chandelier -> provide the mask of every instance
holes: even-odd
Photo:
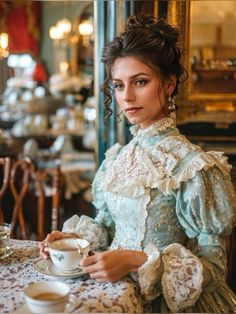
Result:
[[[62,44],[63,46],[67,45],[68,41],[68,37],[71,31],[71,23],[68,19],[64,18],[60,20],[59,20],[56,25],[51,26],[49,30],[49,34],[51,39],[58,43]]]
[[[84,46],[88,46],[88,42],[90,37],[93,33],[93,22],[91,19],[83,20],[78,26],[75,22],[72,26],[72,23],[67,18],[63,18],[56,23],[56,25],[51,26],[49,30],[49,35],[56,45],[65,46],[69,44],[75,44],[77,43],[79,39],[79,35],[83,36],[82,37],[82,41]]]
[[[84,47],[88,47],[89,45],[90,39],[93,34],[94,29],[93,24],[92,18],[81,21],[81,22],[78,27],[79,32],[82,37],[82,43]]]

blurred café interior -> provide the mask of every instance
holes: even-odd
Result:
[[[117,142],[124,144],[130,139],[129,126],[127,120],[120,120],[114,115],[104,124],[103,96],[99,90],[104,78],[104,68],[100,61],[101,50],[106,42],[123,29],[127,17],[140,12],[144,12],[160,17],[165,17],[171,24],[179,26],[181,33],[181,41],[184,51],[183,63],[189,74],[189,79],[182,84],[176,101],[177,107],[177,123],[179,128],[189,139],[207,150],[217,150],[224,151],[233,167],[231,174],[233,182],[236,189],[236,1],[230,1],[201,1],[157,1],[153,0],[81,1],[65,0],[61,1],[1,0],[0,5],[0,157],[1,164],[0,219],[13,223],[13,236],[17,238],[42,240],[49,231],[61,228],[63,222],[74,214],[86,214],[92,217],[96,214],[92,204],[91,185],[96,170],[104,158],[105,150]],[[116,103],[111,104],[116,113]],[[235,239],[231,244],[235,246]]]

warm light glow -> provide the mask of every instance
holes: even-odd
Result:
[[[7,57],[9,53],[8,50],[8,34],[6,33],[1,33],[0,36],[0,58]]]
[[[235,110],[235,109],[234,105],[232,101],[218,101],[220,102],[215,101],[214,104],[210,103],[206,103],[204,107],[207,112],[220,112],[218,111],[227,112],[234,112]]]
[[[59,63],[59,69],[60,73],[65,74],[68,72],[69,66],[68,62],[63,61]]]
[[[64,18],[64,19],[58,21],[56,25],[56,26],[59,30],[61,33],[66,34],[70,32],[71,30],[71,23],[68,19]]]
[[[79,39],[79,38],[78,34],[75,33],[71,35],[69,39],[70,43],[74,45],[78,43]]]
[[[79,25],[79,31],[82,36],[88,36],[92,35],[93,31],[93,26],[90,20],[86,20],[84,21],[80,24]]]
[[[8,46],[8,34],[6,33],[1,33],[0,36],[0,44],[1,48],[6,49]]]
[[[71,23],[68,19],[64,18],[64,19],[59,20],[56,25],[50,27],[49,32],[50,38],[55,41],[56,45],[60,44],[64,46],[66,45],[68,41],[68,37],[70,33],[71,29]]]
[[[50,38],[54,40],[59,40],[63,38],[63,34],[56,26],[52,26],[51,28],[50,26],[49,32]]]

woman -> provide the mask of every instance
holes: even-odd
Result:
[[[163,21],[150,16],[140,15],[129,18],[125,31],[106,46],[103,51],[102,60],[106,67],[107,76],[102,89],[106,96],[105,106],[109,111],[109,105],[113,91],[121,111],[133,125],[130,130],[134,138],[122,148],[118,143],[107,151],[105,160],[98,171],[93,184],[94,205],[99,210],[95,220],[85,216],[74,216],[63,224],[63,232],[56,231],[48,235],[40,246],[41,255],[47,259],[46,243],[64,237],[79,236],[87,239],[91,242],[94,249],[100,248],[105,251],[83,259],[81,265],[91,278],[101,281],[117,281],[129,273],[139,283],[143,300],[152,301],[154,312],[236,312],[235,296],[225,282],[226,268],[226,259],[225,238],[230,235],[235,214],[235,196],[229,175],[230,167],[221,153],[217,152],[204,153],[200,147],[190,143],[175,127],[173,98],[177,93],[179,83],[184,70],[180,63],[181,54],[178,45],[178,31]]]

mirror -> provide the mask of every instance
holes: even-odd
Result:
[[[79,71],[82,73],[93,76],[91,75],[93,75],[94,68],[93,70],[94,58],[93,54],[94,52],[94,38],[93,7],[93,3],[87,5],[82,12],[79,18],[78,24],[79,34],[80,34],[78,44],[78,63]]]
[[[190,115],[200,111],[205,112],[229,112],[233,113],[235,110],[234,104],[236,100],[236,35],[235,31],[236,25],[236,1],[170,1],[168,5],[168,18],[171,23],[180,27],[181,35],[181,44],[184,48],[184,56],[183,63],[189,75],[188,80],[182,85],[179,100],[179,104],[183,108],[180,118],[184,118],[183,116]]]
[[[235,31],[236,25],[236,1],[217,1],[217,5],[213,4],[212,1],[192,1],[190,14],[191,18],[191,26],[189,43],[190,45],[190,54],[189,58],[191,74],[190,93],[195,95],[202,94],[207,94],[208,96],[216,94],[236,94],[236,35]]]
[[[94,3],[87,1],[87,4],[83,8],[79,15],[74,19],[73,24],[73,28],[76,29],[76,33],[75,40],[72,40],[70,45],[71,53],[70,58],[71,70],[73,74],[78,75],[82,75],[88,76],[93,80],[94,70],[93,66],[94,62]]]

